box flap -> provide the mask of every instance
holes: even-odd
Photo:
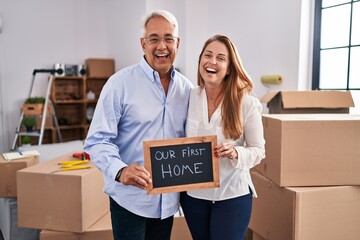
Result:
[[[271,101],[279,92],[280,91],[270,91],[266,93],[260,100],[260,102],[265,103],[267,103]]]
[[[263,103],[268,103],[272,101],[279,94],[280,94],[282,106],[284,109],[287,108],[345,108],[354,107],[354,103],[351,94],[351,92],[347,91],[269,91],[259,100]]]
[[[283,108],[343,108],[354,107],[354,103],[350,92],[346,91],[287,91],[282,91],[281,93]]]
[[[298,113],[300,114],[262,114],[262,116],[264,120],[264,125],[267,124],[268,119],[272,119],[270,120],[275,121],[277,120],[283,122],[292,122],[290,121],[303,122],[311,121],[313,122],[317,121],[328,122],[337,122],[352,121],[359,122],[360,120],[360,114],[307,114],[302,114]]]

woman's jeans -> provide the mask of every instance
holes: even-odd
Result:
[[[180,202],[191,233],[194,240],[237,240],[244,239],[251,215],[252,207],[252,193],[231,199],[213,202],[213,201],[198,199],[188,196],[186,192],[182,192],[181,195]]]

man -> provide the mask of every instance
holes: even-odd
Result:
[[[144,55],[139,63],[121,70],[111,76],[105,85],[100,96],[85,143],[84,150],[90,154],[91,160],[104,174],[105,184],[104,190],[110,197],[110,207],[114,238],[115,240],[124,239],[128,240],[151,239],[170,239],[173,217],[179,207],[179,193],[173,193],[154,195],[147,195],[146,187],[151,181],[150,174],[144,167],[143,141],[165,139],[185,136],[184,129],[186,119],[191,82],[173,67],[173,63],[176,57],[180,42],[177,19],[170,13],[163,10],[157,10],[144,17],[142,36],[140,40]]]

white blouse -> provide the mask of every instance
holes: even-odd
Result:
[[[219,159],[220,188],[215,188],[187,191],[188,195],[197,198],[215,201],[229,199],[248,194],[250,188],[254,197],[258,197],[252,182],[249,170],[261,162],[265,157],[265,141],[263,135],[263,129],[261,111],[262,113],[262,106],[258,99],[247,94],[243,96],[242,109],[243,132],[239,139],[225,139],[221,126],[221,104],[215,111],[211,117],[210,121],[208,121],[208,110],[206,93],[204,89],[197,87],[191,91],[188,115],[186,125],[186,137],[213,135],[217,135],[218,144],[230,141],[238,153],[238,159],[231,159],[227,157]]]

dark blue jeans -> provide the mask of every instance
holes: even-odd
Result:
[[[130,212],[116,203],[111,197],[110,200],[110,208],[114,240],[170,240],[171,235],[171,231],[173,223],[173,216],[162,220],[160,219],[147,218],[139,216]]]
[[[185,191],[181,193],[180,201],[189,229],[194,240],[243,240],[250,220],[252,208],[252,195],[251,193],[247,195],[231,199],[213,202],[211,201],[193,198],[187,195]]]

